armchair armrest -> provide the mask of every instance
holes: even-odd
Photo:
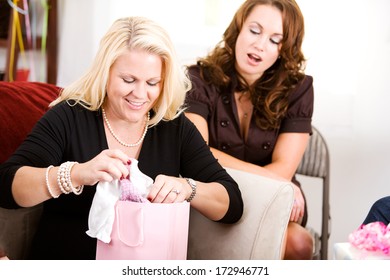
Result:
[[[236,181],[240,188],[244,202],[244,210],[242,218],[235,224],[225,224],[213,222],[205,217],[196,210],[191,208],[188,247],[188,259],[226,259],[230,260],[241,259],[245,260],[254,259],[281,259],[284,243],[284,238],[289,220],[294,198],[292,185],[287,182],[283,182],[233,169],[225,168],[228,172]]]
[[[26,259],[29,253],[31,242],[34,235],[42,213],[43,205],[40,204],[33,207],[14,209],[10,209],[0,208],[0,248],[5,251],[6,254],[11,260]]]

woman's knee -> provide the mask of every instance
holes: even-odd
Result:
[[[299,225],[295,223],[290,223],[287,234],[286,250],[285,257],[287,259],[301,259],[299,260],[311,259],[313,254],[313,245],[314,247],[313,239],[309,231]]]

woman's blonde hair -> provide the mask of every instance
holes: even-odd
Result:
[[[149,123],[149,127],[155,125],[162,120],[171,120],[177,117],[184,109],[184,104],[186,92],[192,87],[184,68],[179,63],[174,46],[167,32],[158,24],[146,18],[140,17],[129,17],[116,20],[102,39],[96,56],[90,68],[82,77],[63,89],[59,97],[50,104],[51,107],[63,101],[73,100],[89,110],[94,111],[98,110],[102,105],[106,96],[106,91],[110,70],[116,59],[126,51],[135,49],[138,50],[143,50],[161,57],[163,66],[162,69],[162,87],[160,95],[156,103],[153,108],[154,113]]]

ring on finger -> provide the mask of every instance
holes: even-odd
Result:
[[[175,189],[171,190],[171,192],[175,193],[177,195],[181,194],[179,193],[181,192]]]

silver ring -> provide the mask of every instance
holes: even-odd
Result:
[[[175,195],[179,195],[180,193],[181,192],[175,189],[174,189],[170,191],[177,194]]]

